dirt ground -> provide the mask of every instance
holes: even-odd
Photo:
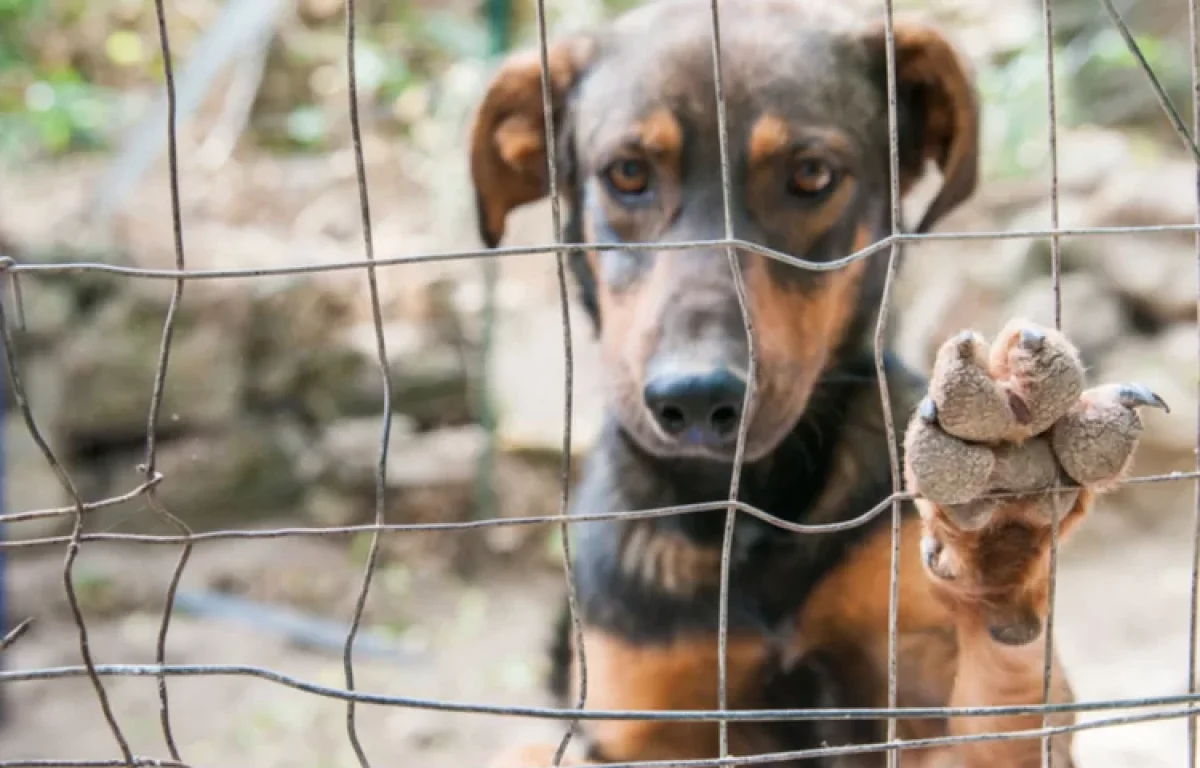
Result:
[[[381,694],[503,704],[537,701],[542,645],[561,580],[549,571],[484,573],[471,585],[431,570],[397,576],[404,571],[385,565],[375,583],[375,607],[392,608],[391,615],[421,616],[403,636],[412,649],[402,658],[379,660],[360,653],[355,670],[360,689]],[[181,755],[192,766],[356,766],[346,739],[345,705],[251,677],[173,679],[169,685],[172,721]],[[119,756],[86,678],[8,687],[10,720],[0,734],[0,759],[98,759]],[[360,706],[359,734],[375,766],[414,761],[431,768],[480,764],[497,744],[538,723],[489,717]],[[340,651],[300,649],[275,636],[234,622],[176,615],[171,628],[168,662],[179,664],[239,664],[266,667],[308,682],[342,687]],[[165,584],[177,555],[166,548],[132,557],[129,548],[85,548],[78,567],[92,580],[109,579],[115,594],[147,596],[145,607],[118,618],[91,620],[88,633],[94,656],[101,663],[153,663],[159,617],[144,587]],[[239,575],[239,564],[251,563],[282,581],[291,576],[338,579],[340,596],[352,599],[360,570],[338,542],[286,539],[198,547],[181,586],[182,592]],[[37,617],[37,625],[5,662],[11,670],[79,664],[78,642],[62,594],[60,551],[21,560],[14,570],[15,615]],[[105,680],[114,709],[133,750],[145,756],[165,756],[154,680],[121,678]]]
[[[409,622],[402,636],[412,644],[412,658],[381,660],[360,656],[355,668],[359,688],[373,693],[498,704],[546,704],[540,685],[546,636],[561,587],[560,574],[544,567],[491,568],[467,583],[446,572],[415,565],[410,572],[392,562],[379,571],[370,607]],[[1078,696],[1085,700],[1184,693],[1192,520],[1182,514],[1134,523],[1107,516],[1101,506],[1082,535],[1064,550],[1060,582],[1057,637]],[[250,677],[172,679],[169,685],[172,719],[180,751],[189,766],[329,768],[358,765],[347,743],[344,704]],[[528,720],[363,705],[357,716],[363,747],[375,766],[414,764],[435,768],[483,765],[491,751],[524,737],[558,732],[554,725]],[[118,753],[86,679],[9,685],[9,720],[0,732],[0,760],[116,758]],[[93,618],[89,626],[92,651],[100,663],[153,663],[161,589],[176,557],[168,547],[136,554],[123,545],[88,546],[79,561],[80,573],[109,582],[113,595],[145,605],[117,619]],[[297,578],[340,584],[331,593],[341,606],[352,600],[360,569],[340,543],[312,539],[278,539],[199,545],[183,581],[183,591],[238,578],[250,565],[282,582]],[[172,623],[168,662],[180,664],[240,664],[266,667],[305,681],[332,686],[342,685],[341,657],[334,651],[303,650],[262,631],[227,620],[206,620],[180,615]],[[61,551],[22,556],[14,569],[15,615],[37,617],[37,626],[11,653],[5,666],[16,669],[78,664],[78,639],[68,620],[61,585]],[[1166,768],[1185,764],[1185,728],[1180,720],[1087,731],[1078,736],[1076,754],[1080,768]],[[146,756],[165,756],[153,679],[109,678],[106,683],[117,716],[134,750]]]

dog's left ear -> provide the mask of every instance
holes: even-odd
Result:
[[[942,174],[942,186],[920,221],[916,232],[925,232],[974,193],[977,184],[979,160],[979,107],[973,78],[968,62],[938,30],[919,22],[896,20],[894,24],[896,89],[899,113],[901,190],[905,190],[924,173],[926,161],[933,160]],[[867,32],[866,38],[883,93],[887,90],[886,37],[882,21]]]
[[[476,115],[471,135],[470,162],[477,203],[480,235],[489,248],[497,247],[503,235],[508,214],[517,207],[548,195],[547,157],[540,54],[536,49],[513,54],[504,62],[490,83]],[[592,57],[595,47],[591,38],[573,37],[550,45],[548,52],[549,83],[554,123],[561,136],[563,127],[562,110],[566,96]]]

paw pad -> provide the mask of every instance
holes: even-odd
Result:
[[[1168,409],[1160,397],[1137,384],[1110,384],[1084,390],[1084,371],[1076,350],[1062,333],[1017,319],[1006,326],[989,347],[982,335],[967,330],[949,339],[938,351],[927,397],[919,405],[906,434],[906,468],[912,490],[939,505],[963,527],[970,529],[986,524],[994,509],[1005,505],[978,498],[986,494],[1009,493],[1020,497],[1022,506],[1049,521],[1057,509],[1074,500],[1073,494],[1048,494],[1044,502],[1029,497],[1063,482],[1101,488],[1118,480],[1129,464],[1143,427],[1137,409],[1146,406]]]

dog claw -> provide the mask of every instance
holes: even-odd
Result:
[[[1021,346],[1026,349],[1032,351],[1040,350],[1043,346],[1046,340],[1046,335],[1040,331],[1033,329],[1028,328],[1020,330],[1019,337]]]
[[[1120,387],[1118,394],[1118,401],[1123,405],[1130,408],[1145,406],[1160,408],[1166,413],[1170,413],[1169,407],[1163,399],[1145,386],[1137,384],[1128,384]]]
[[[922,559],[927,568],[937,577],[946,581],[953,581],[955,577],[953,572],[946,568],[945,564],[941,562],[941,556],[944,550],[942,542],[932,535],[924,535],[920,542],[920,547]]]
[[[955,338],[957,352],[960,357],[964,359],[969,359],[973,357],[975,353],[975,335],[971,330],[966,330],[960,332]]]
[[[941,542],[931,536],[926,536],[921,539],[920,544],[923,561],[928,567],[932,568],[936,560],[942,549]]]
[[[932,397],[926,396],[921,402],[918,409],[918,414],[923,421],[932,424],[937,422],[937,407]]]
[[[1027,619],[1005,624],[992,625],[989,629],[989,633],[996,642],[1009,646],[1022,646],[1027,645],[1037,639],[1041,633],[1041,623],[1032,617]]]

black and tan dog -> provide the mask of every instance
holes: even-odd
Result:
[[[729,264],[723,248],[685,252],[642,247],[573,254],[573,269],[603,348],[608,421],[575,495],[574,512],[629,510],[725,499],[739,420],[749,418],[740,500],[789,521],[817,524],[851,520],[887,497],[893,486],[872,341],[887,260],[870,257],[830,271],[803,271],[754,254],[740,254],[757,359],[752,411],[742,415],[749,349]],[[1142,428],[1135,408],[1163,403],[1138,385],[1084,388],[1082,367],[1070,342],[1054,331],[1014,320],[990,345],[970,331],[945,342],[928,383],[891,361],[887,376],[896,418],[909,422],[904,448],[906,486],[920,497],[905,511],[900,558],[898,681],[900,706],[1038,705],[1043,695],[1043,643],[1052,508],[1059,505],[1064,536],[1085,516],[1093,497],[1124,473]],[[891,233],[885,37],[882,22],[861,22],[831,0],[745,0],[723,4],[723,52],[734,236],[812,261],[828,261],[865,247]],[[569,240],[610,244],[716,240],[725,234],[708,1],[666,0],[635,9],[601,31],[555,42],[548,53],[561,185],[569,202]],[[885,514],[870,524],[818,535],[794,535],[742,515],[735,532],[729,603],[728,696],[733,708],[881,707],[886,705],[891,537]],[[574,525],[575,563],[589,673],[589,709],[716,709],[718,592],[724,512],[636,521]],[[926,230],[975,191],[979,113],[968,67],[944,37],[925,25],[898,22],[895,31],[901,190],[907,192],[932,162],[943,180],[919,227]],[[483,238],[495,247],[511,209],[546,196],[548,188],[539,56],[533,51],[509,59],[494,78],[476,118],[471,157]],[[584,734],[590,763],[713,757],[719,751],[714,723],[589,721]],[[731,723],[730,746],[734,755],[873,742],[885,737],[881,721]],[[1020,768],[1040,765],[1040,740],[1026,738],[904,752],[907,768]],[[1039,715],[901,721],[905,739],[1038,728]],[[553,687],[566,704],[573,684],[568,623],[560,624]],[[505,766],[549,766],[555,745],[526,745],[499,759]],[[802,762],[830,766],[882,765],[878,753]],[[1054,669],[1054,700],[1072,697],[1061,669]],[[1054,744],[1057,766],[1070,765],[1068,737]],[[1064,494],[1040,493],[1058,482],[1073,487]]]

